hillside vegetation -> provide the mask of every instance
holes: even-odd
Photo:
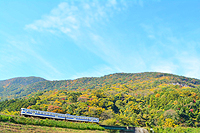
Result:
[[[24,87],[37,82],[46,81],[45,79],[37,77],[17,77],[19,78],[14,78],[6,80],[4,80],[0,81],[0,100],[15,98],[16,98],[20,96],[24,96],[20,94],[25,91],[27,90],[24,90]]]
[[[72,80],[50,81],[43,79],[44,78],[32,77],[15,78],[7,80],[1,81],[0,82],[0,99],[1,101],[6,99],[19,98],[23,97],[35,92],[47,90],[47,91],[56,89],[59,90],[75,90],[98,89],[103,87],[106,85],[111,85],[119,83],[125,85],[131,86],[132,91],[133,90],[142,89],[144,90],[152,88],[157,86],[161,83],[171,84],[173,83],[182,85],[186,86],[195,87],[196,85],[200,85],[200,80],[197,79],[180,76],[164,73],[148,72],[144,72],[146,73],[120,73],[112,74],[101,77],[80,78],[78,79]],[[153,81],[153,83],[144,85],[141,85],[142,81]],[[167,76],[171,78],[168,80],[161,80],[158,78],[164,77]]]
[[[100,123],[105,125],[128,126],[154,127],[156,131],[158,127],[167,127],[171,128],[178,127],[199,127],[200,117],[200,91],[199,80],[170,74],[158,73],[150,73],[128,74],[120,73],[122,74],[113,74],[98,78],[85,78],[69,81],[46,81],[28,85],[33,88],[38,85],[38,89],[45,87],[47,87],[45,91],[39,91],[20,99],[13,99],[0,102],[0,111],[5,114],[19,114],[20,109],[21,107],[39,110],[77,115],[96,117],[100,118]],[[49,88],[47,83],[51,84]],[[44,86],[39,86],[39,84]]]

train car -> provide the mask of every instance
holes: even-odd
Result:
[[[93,122],[98,123],[99,122],[99,118],[89,117],[82,116],[70,115],[66,115],[66,120],[72,120],[76,121],[89,122]]]
[[[83,122],[90,122],[99,123],[99,118],[90,117],[80,116],[73,115],[67,114],[63,114],[50,112],[35,110],[31,109],[21,108],[21,115],[29,116],[33,116],[47,118],[59,119],[64,120],[78,121]]]
[[[31,109],[21,108],[21,115],[30,116],[42,117],[47,118],[60,119],[65,120],[66,117],[65,114],[56,113],[43,111],[35,110]]]

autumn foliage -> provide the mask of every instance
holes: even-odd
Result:
[[[55,80],[54,85],[59,87],[53,90],[39,91],[37,93],[33,93],[26,98],[18,99],[13,99],[0,102],[0,111],[2,112],[6,109],[6,111],[20,111],[21,107],[34,109],[53,112],[83,116],[97,117],[100,118],[100,123],[105,125],[128,126],[147,126],[151,127],[155,126],[168,127],[175,127],[179,126],[186,127],[195,127],[199,126],[200,118],[200,88],[198,80],[187,79],[184,77],[173,76],[169,74],[155,73],[146,73],[144,74],[117,74],[109,75],[99,79],[100,81],[90,78],[84,78],[70,81],[60,82],[60,86],[59,86]],[[66,88],[72,87],[77,86],[77,88],[72,90]]]

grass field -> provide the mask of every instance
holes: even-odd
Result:
[[[91,123],[75,122],[64,121],[58,120],[47,119],[31,118],[33,117],[29,118],[17,116],[3,115],[0,114],[0,121],[3,122],[9,122],[15,124],[28,125],[43,126],[52,127],[56,127],[70,129],[87,130],[98,130],[102,131],[105,130],[104,128],[95,123]]]
[[[71,133],[105,133],[109,130],[104,131],[105,129],[97,124],[93,123],[86,123],[74,122],[55,120],[49,119],[29,118],[22,117],[16,116],[4,115],[0,114],[0,132],[7,133],[12,133],[16,132],[29,133],[29,132],[36,133],[66,133],[64,132]],[[173,128],[165,127],[154,127],[153,129],[155,133],[200,133],[200,128],[180,127]],[[146,129],[148,129],[149,130],[150,129],[146,127]]]
[[[28,125],[16,124],[8,122],[0,122],[0,132],[3,133],[17,133],[15,132],[22,133],[107,133],[106,131],[92,130],[78,130],[74,129],[60,128],[54,127],[40,126]]]
[[[166,128],[160,127],[156,127],[152,129],[155,131],[153,132],[158,133],[200,133],[200,128],[196,128],[192,127],[194,128],[190,127],[178,127],[174,128],[164,127]]]

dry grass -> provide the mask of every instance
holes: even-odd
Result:
[[[17,133],[15,132],[22,133],[106,133],[106,131],[92,130],[79,130],[63,128],[51,127],[42,126],[26,125],[17,124],[6,122],[0,122],[0,132],[3,133]]]

